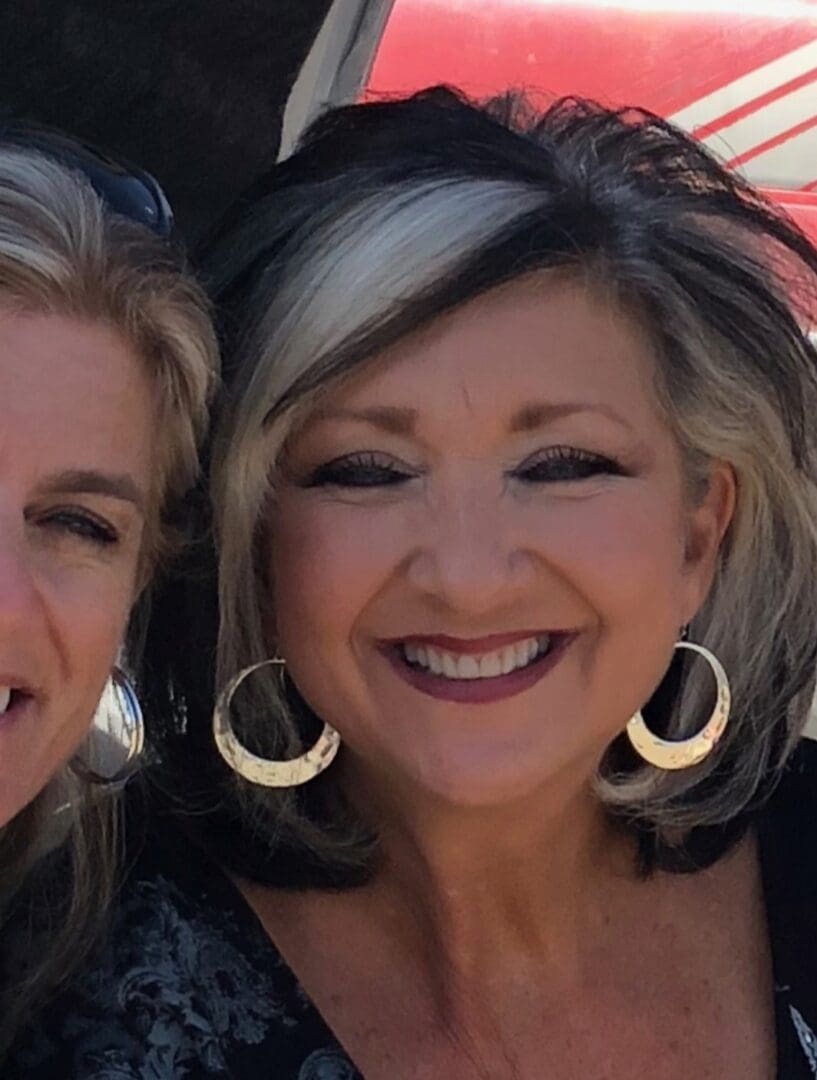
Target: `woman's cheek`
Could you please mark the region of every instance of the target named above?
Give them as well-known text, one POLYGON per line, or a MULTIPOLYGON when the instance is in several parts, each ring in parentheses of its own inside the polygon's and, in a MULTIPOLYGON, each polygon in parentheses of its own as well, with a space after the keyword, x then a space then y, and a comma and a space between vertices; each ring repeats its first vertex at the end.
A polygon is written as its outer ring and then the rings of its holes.
POLYGON ((294 624, 313 635, 323 627, 350 630, 355 619, 367 603, 392 576, 408 552, 409 536, 414 535, 406 526, 407 510, 395 506, 381 507, 328 503, 306 506, 294 502, 279 507, 271 534, 270 555, 278 632, 283 636, 286 632, 285 623, 294 624))
POLYGON ((675 564, 683 551, 683 526, 680 500, 670 497, 668 492, 657 489, 657 485, 641 485, 628 481, 622 484, 586 498, 553 496, 534 509, 529 521, 540 538, 541 548, 561 551, 572 550, 584 558, 602 558, 626 561, 636 558, 675 564))
MULTIPOLYGON (((683 552, 680 501, 667 496, 667 486, 629 481, 587 497, 568 497, 542 492, 522 504, 510 498, 497 501, 495 518, 509 545, 532 553, 545 573, 556 573, 607 615, 632 612, 635 600, 654 603, 673 596, 672 580, 680 574, 683 552)), ((271 530, 270 558, 273 575, 278 637, 286 634, 285 622, 311 635, 348 637, 357 618, 373 598, 400 579, 401 568, 434 532, 430 507, 421 500, 406 498, 367 504, 362 500, 325 499, 302 494, 280 501, 271 530)))

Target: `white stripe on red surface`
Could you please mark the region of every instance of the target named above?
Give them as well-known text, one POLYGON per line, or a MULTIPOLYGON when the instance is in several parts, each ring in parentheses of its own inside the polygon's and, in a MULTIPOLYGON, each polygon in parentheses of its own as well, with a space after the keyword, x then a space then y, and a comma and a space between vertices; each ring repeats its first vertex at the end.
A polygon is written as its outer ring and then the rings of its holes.
POLYGON ((814 118, 817 113, 817 68, 812 72, 812 80, 795 90, 753 111, 732 123, 720 128, 715 132, 705 137, 704 141, 709 147, 728 159, 746 160, 747 156, 772 141, 779 140, 803 122, 814 118))
POLYGON ((668 118, 683 128, 695 132, 700 128, 711 126, 727 114, 738 109, 742 110, 748 104, 783 85, 808 73, 817 67, 817 39, 798 47, 713 91, 674 113, 668 118))

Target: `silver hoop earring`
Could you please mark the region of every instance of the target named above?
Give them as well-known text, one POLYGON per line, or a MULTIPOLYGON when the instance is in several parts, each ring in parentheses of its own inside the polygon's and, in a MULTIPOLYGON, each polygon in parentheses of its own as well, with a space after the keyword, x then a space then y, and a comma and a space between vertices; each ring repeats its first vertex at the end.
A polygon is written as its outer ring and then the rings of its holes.
POLYGON ((285 668, 286 660, 276 657, 252 665, 239 672, 227 685, 218 698, 213 715, 213 735, 219 753, 231 769, 245 779, 255 784, 272 788, 284 788, 298 786, 308 782, 324 771, 333 761, 340 746, 340 735, 326 722, 316 743, 299 757, 289 760, 269 760, 253 754, 239 741, 233 730, 230 715, 232 700, 239 686, 250 674, 270 664, 285 668))
POLYGON ((78 778, 99 786, 120 786, 135 772, 135 764, 143 752, 145 736, 145 729, 143 715, 134 689, 129 679, 120 667, 115 665, 97 708, 97 713, 106 697, 112 697, 117 711, 122 720, 122 729, 125 737, 126 755, 125 760, 115 774, 106 776, 98 772, 86 763, 76 758, 70 762, 70 768, 78 778))
POLYGON ((675 649, 686 649, 699 655, 706 660, 713 672, 717 686, 716 704, 705 726, 695 735, 683 740, 665 740, 649 730, 640 711, 633 716, 628 723, 626 731, 632 746, 643 760, 658 768, 666 770, 680 770, 699 764, 712 752, 722 736, 728 722, 731 708, 731 692, 726 672, 718 659, 711 651, 700 645, 683 640, 676 643, 675 649))

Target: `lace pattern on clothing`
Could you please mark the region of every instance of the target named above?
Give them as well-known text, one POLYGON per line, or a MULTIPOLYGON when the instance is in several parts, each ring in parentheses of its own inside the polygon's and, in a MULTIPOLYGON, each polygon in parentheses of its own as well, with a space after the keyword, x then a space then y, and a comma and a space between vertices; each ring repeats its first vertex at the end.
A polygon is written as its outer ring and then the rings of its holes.
MULTIPOLYGON (((77 982, 57 1018, 33 1032, 17 1056, 21 1076, 39 1077, 42 1068, 48 1075, 95 1080, 195 1080, 206 1077, 239 1077, 234 1061, 245 1048, 260 1047, 273 1036, 281 1046, 303 1021, 309 1007, 299 989, 291 996, 286 993, 286 983, 254 961, 245 928, 238 925, 231 912, 194 901, 164 875, 133 882, 118 914, 111 945, 97 958, 96 967, 77 982), (66 1047, 70 1047, 71 1062, 65 1061, 66 1047)), ((344 1054, 334 1046, 315 1048, 301 1064, 297 1080, 352 1080, 358 1075, 344 1054)), ((271 1058, 269 1076, 278 1076, 271 1058)))
POLYGON ((813 1075, 817 1078, 817 1036, 805 1020, 799 1010, 790 1004, 789 1011, 797 1037, 813 1075))

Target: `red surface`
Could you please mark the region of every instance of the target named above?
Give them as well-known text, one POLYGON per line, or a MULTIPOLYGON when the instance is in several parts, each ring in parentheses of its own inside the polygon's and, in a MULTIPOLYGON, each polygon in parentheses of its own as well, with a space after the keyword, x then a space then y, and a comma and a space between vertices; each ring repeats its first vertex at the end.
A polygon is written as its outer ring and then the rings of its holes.
POLYGON ((613 103, 635 104, 666 114, 817 37, 817 5, 814 18, 788 19, 718 13, 641 12, 541 0, 397 0, 379 48, 369 84, 369 93, 408 92, 444 80, 480 97, 514 85, 551 96, 574 93, 613 103))
POLYGON ((817 192, 792 192, 767 189, 765 193, 784 206, 805 232, 809 234, 813 242, 817 245, 817 192))
MULTIPOLYGON (((525 90, 536 99, 574 93, 612 104, 636 104, 668 116, 735 80, 817 38, 817 0, 803 0, 797 17, 791 17, 792 4, 770 0, 762 15, 741 13, 739 5, 712 0, 706 11, 678 12, 635 10, 604 3, 539 0, 396 0, 376 57, 366 96, 409 92, 441 82, 452 84, 479 98, 513 87, 525 90)), ((798 124, 759 141, 735 163, 744 163, 812 127, 817 141, 817 73, 816 69, 798 74, 747 99, 695 133, 703 137, 747 116, 802 86, 814 82, 814 116, 798 118, 798 124)), ((817 176, 806 161, 800 187, 806 201, 792 200, 794 192, 777 194, 817 242, 817 176)))

